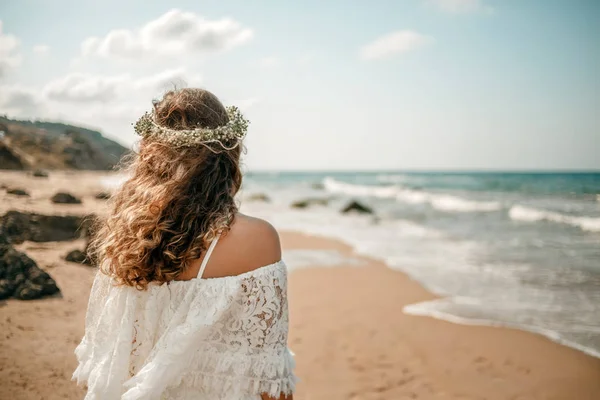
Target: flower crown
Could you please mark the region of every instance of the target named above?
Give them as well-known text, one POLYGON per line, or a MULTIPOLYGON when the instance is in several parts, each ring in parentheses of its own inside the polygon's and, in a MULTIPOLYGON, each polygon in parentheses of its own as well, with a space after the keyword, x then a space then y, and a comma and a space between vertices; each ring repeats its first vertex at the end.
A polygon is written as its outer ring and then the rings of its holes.
POLYGON ((229 119, 227 124, 213 129, 200 127, 193 129, 172 129, 158 125, 155 121, 152 113, 147 112, 138 119, 133 128, 137 134, 145 138, 151 137, 174 146, 190 147, 197 145, 204 145, 212 143, 218 143, 226 150, 236 148, 246 135, 249 122, 237 107, 231 106, 226 108, 229 119), (222 142, 229 142, 233 142, 232 147, 228 147, 222 142))

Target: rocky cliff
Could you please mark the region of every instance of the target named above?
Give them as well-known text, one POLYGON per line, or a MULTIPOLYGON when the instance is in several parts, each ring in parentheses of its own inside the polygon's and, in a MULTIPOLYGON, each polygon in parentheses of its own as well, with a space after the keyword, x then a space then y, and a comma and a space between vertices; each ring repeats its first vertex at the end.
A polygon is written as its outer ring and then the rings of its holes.
POLYGON ((54 122, 12 120, 5 117, 0 117, 0 169, 24 170, 35 169, 65 169, 88 170, 110 170, 129 150, 118 143, 103 136, 100 132, 80 127, 54 122))

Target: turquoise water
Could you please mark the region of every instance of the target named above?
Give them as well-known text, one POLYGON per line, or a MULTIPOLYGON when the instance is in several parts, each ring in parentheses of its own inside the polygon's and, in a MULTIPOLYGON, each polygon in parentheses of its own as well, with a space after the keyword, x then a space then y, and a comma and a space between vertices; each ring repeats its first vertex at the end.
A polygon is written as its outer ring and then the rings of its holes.
POLYGON ((404 271, 444 298, 440 300, 412 305, 401 311, 467 323, 506 325, 537 332, 593 355, 600 356, 600 173, 407 173, 385 171, 364 173, 250 173, 245 176, 241 209, 265 217, 282 229, 295 229, 339 238, 354 246, 358 252, 382 259, 392 268, 404 271), (357 199, 373 208, 377 216, 344 216, 338 210, 351 199, 357 199), (303 211, 290 209, 290 202, 307 197, 329 198, 327 207, 317 206, 303 211), (267 204, 243 201, 243 197, 258 192, 267 193, 273 200, 267 204))
POLYGON ((409 172, 403 173, 378 171, 380 172, 321 172, 307 173, 303 172, 257 173, 250 172, 246 174, 247 178, 255 181, 287 183, 317 183, 328 177, 351 183, 381 185, 387 183, 396 183, 409 188, 422 189, 441 189, 475 191, 506 192, 515 192, 533 194, 561 194, 585 196, 600 194, 600 172, 523 173, 515 172, 409 172))

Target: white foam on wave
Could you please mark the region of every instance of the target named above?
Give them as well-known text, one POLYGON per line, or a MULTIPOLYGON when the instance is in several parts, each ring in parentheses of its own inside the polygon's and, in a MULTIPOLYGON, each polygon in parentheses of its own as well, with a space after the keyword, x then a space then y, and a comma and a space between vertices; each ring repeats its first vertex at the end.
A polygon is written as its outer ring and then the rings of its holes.
POLYGON ((397 201, 410 204, 428 204, 438 210, 446 212, 486 212, 495 211, 502 208, 501 203, 492 201, 476 201, 462 198, 457 196, 420 191, 394 186, 387 186, 383 187, 375 186, 358 185, 338 181, 327 176, 322 183, 328 192, 344 194, 352 196, 358 196, 395 199, 397 201))
POLYGON ((399 192, 396 198, 397 200, 409 203, 428 203, 433 207, 441 211, 454 212, 484 212, 495 211, 501 209, 501 204, 497 202, 491 202, 475 201, 462 198, 456 196, 415 191, 414 190, 402 189, 399 192))
POLYGON ((600 218, 572 216, 550 211, 533 208, 520 205, 514 205, 509 211, 509 217, 513 220, 517 221, 530 222, 546 221, 566 224, 580 228, 586 231, 595 232, 600 232, 600 218))
POLYGON ((323 181, 323 185, 326 191, 353 196, 355 196, 385 198, 394 198, 397 192, 397 188, 393 186, 375 186, 359 185, 342 182, 329 177, 326 177, 323 181))
POLYGON ((465 298, 454 297, 451 299, 439 299, 407 305, 403 307, 403 312, 408 315, 430 317, 461 325, 488 326, 496 326, 522 330, 542 335, 559 344, 573 348, 594 357, 600 358, 600 352, 593 348, 585 346, 565 338, 558 332, 554 330, 541 328, 541 327, 528 324, 511 323, 504 321, 489 319, 461 317, 443 310, 448 302, 454 303, 459 302, 467 302, 473 300, 465 298))

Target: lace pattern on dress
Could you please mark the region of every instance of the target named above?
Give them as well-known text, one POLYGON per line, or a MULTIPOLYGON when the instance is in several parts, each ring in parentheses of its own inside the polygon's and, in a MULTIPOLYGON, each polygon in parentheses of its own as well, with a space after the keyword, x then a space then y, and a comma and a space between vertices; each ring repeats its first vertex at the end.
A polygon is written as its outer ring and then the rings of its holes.
POLYGON ((196 279, 189 281, 176 281, 161 285, 152 285, 144 292, 133 288, 114 286, 110 278, 99 273, 93 285, 86 318, 86 334, 75 352, 80 364, 72 377, 88 385, 87 399, 178 399, 197 398, 201 393, 212 399, 238 399, 263 393, 276 397, 282 393, 289 394, 294 391, 296 379, 293 373, 294 363, 293 357, 287 346, 288 320, 287 287, 287 273, 283 261, 238 276, 210 279, 196 279))

